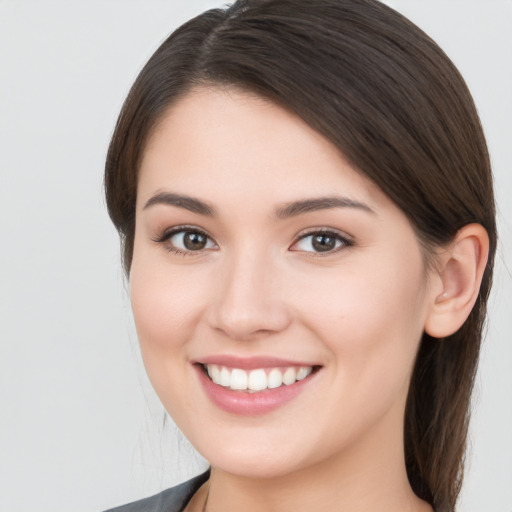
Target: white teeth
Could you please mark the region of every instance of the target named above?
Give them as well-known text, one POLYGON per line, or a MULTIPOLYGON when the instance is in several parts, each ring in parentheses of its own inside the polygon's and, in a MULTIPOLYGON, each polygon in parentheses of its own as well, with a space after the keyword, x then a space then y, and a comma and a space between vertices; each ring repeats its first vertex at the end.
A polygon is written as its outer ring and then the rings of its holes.
POLYGON ((267 388, 267 376, 265 370, 261 369, 257 369, 250 372, 248 382, 248 389, 257 391, 262 390, 267 388))
POLYGON ((298 380, 302 380, 308 376, 311 373, 312 369, 311 367, 300 367, 297 373, 296 379, 298 380))
POLYGON ((210 377, 214 383, 219 384, 220 382, 220 371, 217 365, 211 365, 206 369, 208 369, 208 373, 210 377))
POLYGON ((295 369, 291 367, 286 369, 285 373, 283 375, 283 382, 285 385, 289 385, 293 384, 296 380, 297 373, 295 369))
POLYGON ((248 379, 247 373, 243 370, 239 369, 233 369, 231 372, 231 377, 230 388, 233 390, 243 390, 247 389, 247 385, 248 379))
POLYGON ((230 387, 231 379, 231 373, 226 367, 222 367, 220 373, 220 379, 219 384, 225 387, 230 387))
POLYGON ((312 373, 313 367, 289 367, 285 369, 273 368, 269 370, 261 369, 255 369, 248 372, 244 370, 235 368, 231 369, 224 366, 210 364, 205 366, 210 379, 216 384, 235 390, 248 390, 253 392, 277 388, 283 385, 290 385, 299 380, 303 380, 312 373))
POLYGON ((283 378, 282 374, 280 370, 276 368, 275 368, 270 371, 270 372, 268 376, 268 388, 273 389, 281 386, 283 382, 283 378))

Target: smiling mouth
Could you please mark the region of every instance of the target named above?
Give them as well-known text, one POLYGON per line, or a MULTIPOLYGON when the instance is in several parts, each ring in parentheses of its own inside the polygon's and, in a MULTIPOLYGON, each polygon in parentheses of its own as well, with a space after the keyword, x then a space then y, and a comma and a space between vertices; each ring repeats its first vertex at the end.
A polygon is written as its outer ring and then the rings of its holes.
POLYGON ((297 366, 266 368, 258 368, 247 370, 236 368, 230 368, 226 366, 215 364, 201 364, 203 371, 213 383, 228 389, 235 391, 240 391, 248 393, 257 393, 279 388, 285 386, 291 386, 297 382, 305 379, 318 370, 321 366, 297 366))

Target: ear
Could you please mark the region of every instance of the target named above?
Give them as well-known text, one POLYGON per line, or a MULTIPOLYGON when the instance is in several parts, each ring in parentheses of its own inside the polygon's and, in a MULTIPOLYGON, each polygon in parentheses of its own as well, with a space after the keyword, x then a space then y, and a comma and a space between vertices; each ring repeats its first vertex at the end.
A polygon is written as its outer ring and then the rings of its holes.
POLYGON ((427 316, 425 324, 425 332, 434 338, 443 338, 456 332, 463 324, 469 315, 477 299, 483 275, 487 262, 489 250, 489 239, 486 230, 479 224, 469 224, 459 230, 451 243, 438 254, 438 274, 435 279, 430 307, 427 316))

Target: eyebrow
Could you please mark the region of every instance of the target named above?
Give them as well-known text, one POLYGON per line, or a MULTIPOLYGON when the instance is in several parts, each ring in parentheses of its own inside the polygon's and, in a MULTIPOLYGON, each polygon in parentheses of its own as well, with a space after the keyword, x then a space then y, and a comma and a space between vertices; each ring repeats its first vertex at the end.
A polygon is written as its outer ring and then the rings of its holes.
MULTIPOLYGON (((374 214, 375 212, 366 204, 346 197, 334 196, 313 198, 295 201, 286 204, 276 210, 275 215, 277 219, 284 219, 310 212, 335 208, 354 208, 374 214)), ((214 207, 203 201, 190 196, 169 192, 160 192, 149 199, 143 207, 144 210, 153 206, 160 204, 179 207, 204 216, 215 217, 217 213, 214 207)))
POLYGON ((158 204, 173 206, 179 207, 201 215, 212 217, 216 216, 216 211, 214 207, 203 201, 189 196, 168 192, 161 192, 151 197, 146 203, 143 208, 144 210, 158 204))
POLYGON ((376 213, 366 204, 349 198, 337 196, 332 196, 328 197, 324 197, 301 200, 288 203, 276 211, 276 218, 283 219, 306 213, 320 210, 336 208, 354 208, 374 214, 376 213))

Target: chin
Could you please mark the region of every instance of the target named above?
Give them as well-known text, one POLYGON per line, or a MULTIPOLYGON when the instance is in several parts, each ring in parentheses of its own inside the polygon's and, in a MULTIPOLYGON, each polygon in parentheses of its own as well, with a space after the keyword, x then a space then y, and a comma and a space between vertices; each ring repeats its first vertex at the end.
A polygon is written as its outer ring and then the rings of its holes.
POLYGON ((289 461, 281 460, 276 460, 275 456, 269 454, 262 457, 261 454, 257 457, 251 457, 247 455, 240 458, 236 457, 230 458, 223 457, 218 460, 209 461, 212 467, 219 470, 242 478, 257 479, 268 479, 284 477, 302 468, 289 461))
POLYGON ((293 436, 287 436, 290 443, 284 444, 281 439, 277 440, 271 436, 271 440, 267 441, 261 438, 242 442, 233 442, 233 440, 225 440, 213 439, 209 441, 204 440, 200 443, 193 443, 201 454, 210 464, 214 468, 224 472, 244 478, 259 479, 280 478, 305 469, 309 466, 316 464, 321 458, 319 453, 315 454, 303 448, 308 444, 306 440, 299 440, 293 436))

